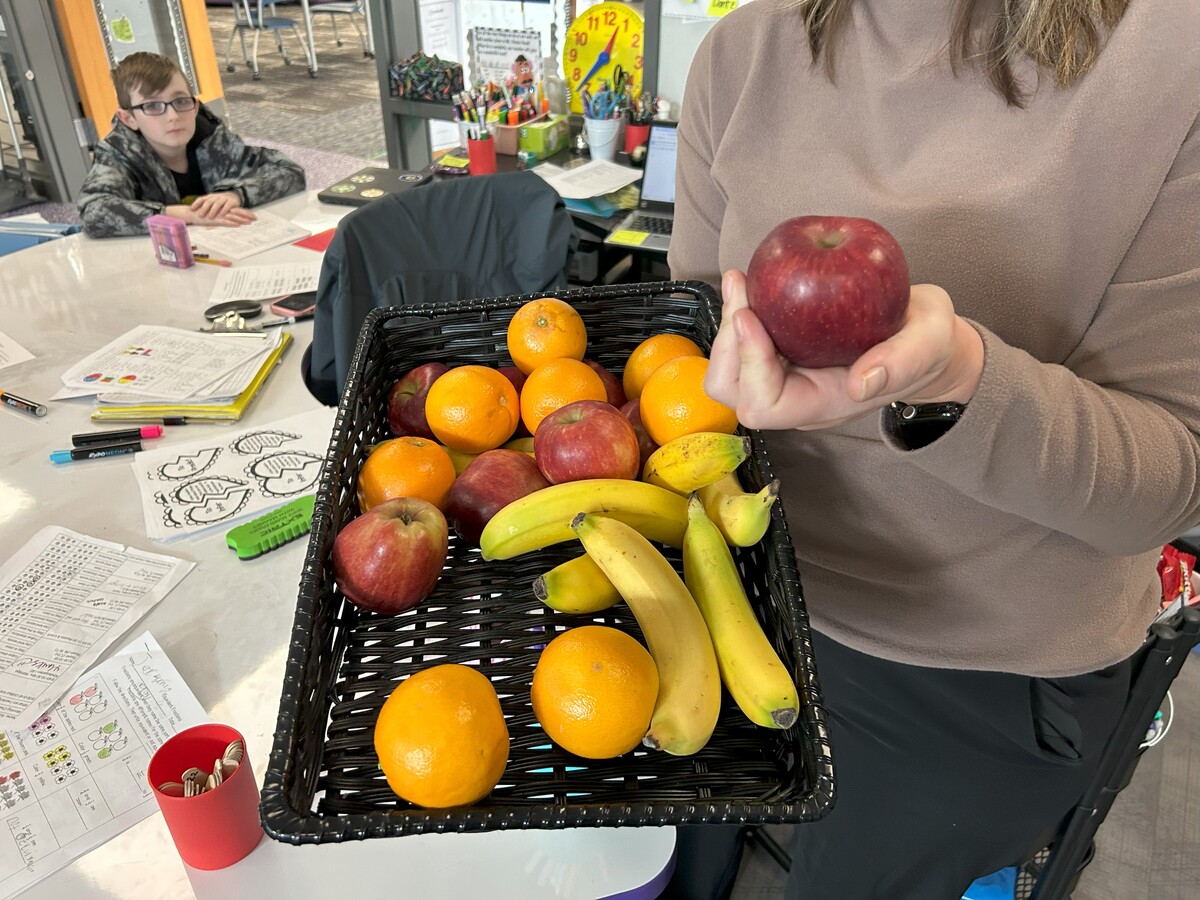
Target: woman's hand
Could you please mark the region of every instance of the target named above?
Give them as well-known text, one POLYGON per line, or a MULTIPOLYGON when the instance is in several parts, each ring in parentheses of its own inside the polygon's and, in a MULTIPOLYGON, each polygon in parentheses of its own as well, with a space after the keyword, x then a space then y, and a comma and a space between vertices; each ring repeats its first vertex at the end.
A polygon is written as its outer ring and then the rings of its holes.
POLYGON ((242 207, 240 195, 235 191, 223 191, 198 197, 190 206, 191 213, 195 218, 194 224, 236 226, 254 221, 256 217, 253 213, 242 207))
POLYGON ((837 426, 873 413, 897 400, 914 403, 967 402, 975 392, 983 367, 983 343, 976 330, 955 314, 949 295, 939 287, 925 284, 912 286, 906 320, 898 333, 867 351, 850 366, 807 370, 781 357, 761 323, 747 305, 744 273, 731 269, 724 274, 722 323, 712 348, 704 389, 714 398, 735 409, 739 421, 748 428, 813 430, 837 426))

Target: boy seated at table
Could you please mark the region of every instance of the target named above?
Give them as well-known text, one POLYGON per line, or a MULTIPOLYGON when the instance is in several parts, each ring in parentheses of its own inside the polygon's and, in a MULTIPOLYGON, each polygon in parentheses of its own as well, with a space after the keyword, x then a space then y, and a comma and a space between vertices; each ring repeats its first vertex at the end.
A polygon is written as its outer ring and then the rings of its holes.
POLYGON ((119 106, 114 117, 112 131, 95 149, 93 165, 85 179, 78 202, 84 232, 93 238, 147 234, 146 218, 164 213, 190 224, 237 226, 256 219, 250 208, 304 190, 305 178, 302 167, 278 151, 247 145, 194 96, 181 70, 173 60, 153 53, 137 52, 123 59, 112 72, 119 106))

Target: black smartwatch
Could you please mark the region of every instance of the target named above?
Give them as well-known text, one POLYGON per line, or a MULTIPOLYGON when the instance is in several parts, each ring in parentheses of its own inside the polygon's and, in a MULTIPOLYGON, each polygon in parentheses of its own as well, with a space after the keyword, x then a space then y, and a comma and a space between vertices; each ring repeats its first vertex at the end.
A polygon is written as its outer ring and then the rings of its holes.
POLYGON ((885 409, 885 426, 909 450, 919 449, 932 443, 948 431, 962 416, 967 404, 951 402, 932 404, 913 404, 897 400, 885 409))

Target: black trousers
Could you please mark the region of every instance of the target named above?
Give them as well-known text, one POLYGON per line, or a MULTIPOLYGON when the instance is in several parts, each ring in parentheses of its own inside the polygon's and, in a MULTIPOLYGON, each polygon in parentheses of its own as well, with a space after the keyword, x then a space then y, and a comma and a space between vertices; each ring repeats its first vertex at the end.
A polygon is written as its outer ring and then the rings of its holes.
MULTIPOLYGON (((1087 675, 1048 679, 993 672, 946 670, 904 665, 862 654, 815 632, 814 650, 828 714, 836 785, 836 805, 823 820, 794 827, 792 863, 784 897, 793 900, 958 900, 973 879, 1026 859, 1080 798, 1127 700, 1131 673, 1129 660, 1087 675)), ((698 900, 727 896, 732 884, 729 865, 739 850, 736 825, 680 828, 676 875, 665 896, 698 900)))

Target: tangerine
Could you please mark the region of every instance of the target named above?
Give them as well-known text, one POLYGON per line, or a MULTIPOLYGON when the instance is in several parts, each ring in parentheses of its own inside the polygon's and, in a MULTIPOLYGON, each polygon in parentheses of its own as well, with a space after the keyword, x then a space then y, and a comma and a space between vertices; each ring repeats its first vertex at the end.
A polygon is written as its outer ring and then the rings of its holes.
POLYGON ((586 328, 580 315, 571 305, 559 299, 547 297, 530 301, 523 305, 511 319, 507 331, 507 345, 509 353, 518 369, 528 375, 541 364, 559 358, 583 359, 587 341, 586 328))
POLYGON ((640 413, 643 424, 651 438, 660 445, 681 436, 699 432, 733 433, 738 424, 734 410, 712 398, 704 391, 703 382, 710 361, 706 357, 683 356, 665 363, 653 372, 644 385, 640 398, 640 413))
POLYGON ((627 359, 622 376, 622 383, 627 401, 639 397, 649 376, 661 365, 680 356, 705 356, 701 348, 687 337, 671 333, 661 333, 648 338, 636 347, 627 359))
POLYGON ((530 433, 536 435, 537 427, 546 416, 563 406, 577 400, 588 400, 607 401, 607 391, 599 375, 584 362, 571 358, 560 358, 544 363, 532 371, 527 378, 520 395, 521 419, 530 433))
POLYGON ((397 686, 382 706, 374 728, 374 747, 382 770, 391 789, 402 798, 421 807, 440 808, 469 805, 487 796, 501 779, 508 758, 510 739, 500 703, 491 681, 476 669, 457 664, 443 664, 419 671, 397 686))
POLYGON ((426 396, 425 411, 429 426, 438 441, 461 453, 477 454, 498 447, 511 437, 520 419, 520 408, 517 391, 512 382, 496 369, 480 365, 467 365, 453 368, 435 380, 426 396))
POLYGON ((357 494, 360 508, 363 512, 387 500, 403 497, 417 497, 444 509, 448 494, 456 476, 454 464, 443 448, 433 441, 413 436, 404 436, 384 441, 374 447, 360 469, 357 481, 357 494))
POLYGON ((636 639, 612 627, 591 625, 574 628, 554 638, 542 651, 533 676, 531 697, 534 714, 549 738, 569 752, 592 760, 617 757, 637 747, 647 732, 658 695, 659 675, 650 653, 636 639))

